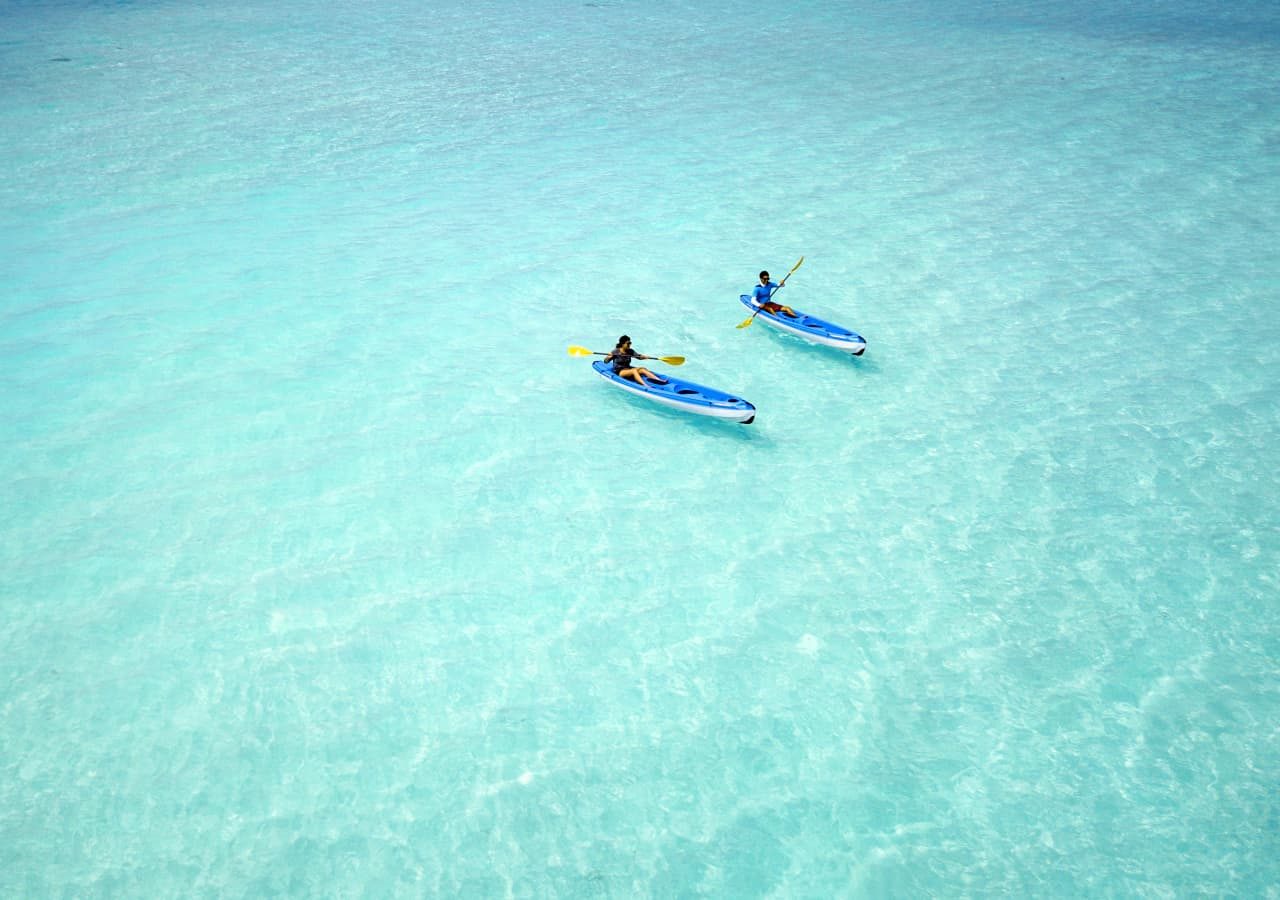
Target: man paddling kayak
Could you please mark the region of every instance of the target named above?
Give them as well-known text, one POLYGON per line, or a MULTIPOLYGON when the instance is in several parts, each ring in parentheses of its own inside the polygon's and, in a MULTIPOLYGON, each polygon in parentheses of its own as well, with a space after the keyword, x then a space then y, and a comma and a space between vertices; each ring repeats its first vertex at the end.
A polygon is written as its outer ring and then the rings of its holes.
POLYGON ((775 314, 781 312, 790 317, 795 318, 795 312, 789 307, 770 300, 773 294, 783 286, 771 282, 768 270, 759 272, 760 284, 755 287, 752 295, 755 302, 764 310, 775 314))
POLYGON ((634 351, 631 346, 631 341, 628 335, 623 335, 619 338, 616 347, 605 355, 604 361, 612 364, 614 372, 621 377, 630 379, 643 386, 648 386, 643 378, 647 377, 653 380, 655 384, 666 384, 667 381, 644 367, 632 366, 632 359, 648 360, 657 358, 647 356, 634 351))

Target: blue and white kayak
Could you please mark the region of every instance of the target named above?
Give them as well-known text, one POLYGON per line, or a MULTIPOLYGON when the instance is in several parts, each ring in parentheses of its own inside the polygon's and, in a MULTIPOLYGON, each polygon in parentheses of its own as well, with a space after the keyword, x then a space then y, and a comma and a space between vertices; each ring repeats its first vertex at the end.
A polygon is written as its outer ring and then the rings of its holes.
POLYGON ((667 380, 667 384, 657 385, 647 381, 644 387, 629 379, 623 378, 614 372, 611 364, 603 360, 596 360, 591 364, 595 371, 608 382, 624 390, 669 407, 693 413, 750 425, 757 411, 751 403, 727 393, 673 377, 666 372, 654 373, 667 380))
MULTIPOLYGON (((838 349, 856 356, 862 355, 866 348, 866 340, 860 335, 842 327, 795 310, 796 317, 792 318, 784 313, 761 310, 758 314, 757 318, 780 330, 819 344, 838 349)), ((739 297, 743 304, 755 312, 760 306, 751 295, 743 294, 739 297)))

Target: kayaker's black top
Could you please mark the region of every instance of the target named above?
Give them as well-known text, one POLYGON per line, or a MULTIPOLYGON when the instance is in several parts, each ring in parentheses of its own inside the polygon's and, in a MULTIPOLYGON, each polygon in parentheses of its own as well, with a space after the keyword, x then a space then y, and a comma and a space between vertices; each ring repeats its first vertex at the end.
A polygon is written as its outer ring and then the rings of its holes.
POLYGON ((632 368, 632 357, 641 355, 632 350, 624 351, 616 347, 605 357, 605 361, 612 363, 613 371, 620 373, 623 369, 632 368))

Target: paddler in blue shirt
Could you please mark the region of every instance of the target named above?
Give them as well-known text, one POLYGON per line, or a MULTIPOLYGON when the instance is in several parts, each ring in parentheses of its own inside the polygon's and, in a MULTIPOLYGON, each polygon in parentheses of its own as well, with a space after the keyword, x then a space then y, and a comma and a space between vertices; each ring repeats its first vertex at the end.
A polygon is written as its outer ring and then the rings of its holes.
POLYGON ((764 310, 775 314, 781 312, 790 317, 796 318, 795 312, 788 306, 780 304, 771 300, 772 296, 782 285, 771 282, 769 272, 766 270, 759 273, 760 284, 755 287, 753 293, 753 301, 764 310))
POLYGON ((644 360, 657 358, 647 356, 634 351, 631 346, 631 339, 626 335, 621 335, 614 349, 605 355, 605 362, 611 362, 614 372, 621 377, 630 379, 643 386, 650 386, 644 381, 644 377, 652 378, 657 385, 666 384, 667 381, 644 367, 632 366, 632 358, 644 360))

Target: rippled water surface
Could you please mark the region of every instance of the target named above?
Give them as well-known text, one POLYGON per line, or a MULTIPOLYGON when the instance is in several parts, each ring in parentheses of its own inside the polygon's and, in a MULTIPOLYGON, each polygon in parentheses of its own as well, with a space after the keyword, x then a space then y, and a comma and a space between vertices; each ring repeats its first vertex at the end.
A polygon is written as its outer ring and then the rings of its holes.
POLYGON ((996 2, 959 12, 949 3, 408 3, 0 3, 0 800, 0 893, 9 896, 1276 896, 1280 889, 1280 628, 1277 621, 1280 384, 1280 16, 1264 5, 996 2), (760 412, 748 427, 670 412, 606 386, 568 346, 605 350, 625 331, 642 353, 687 356, 680 376, 746 396, 760 412), (786 302, 864 334, 870 349, 856 360, 741 321, 756 271, 787 272, 786 302))

